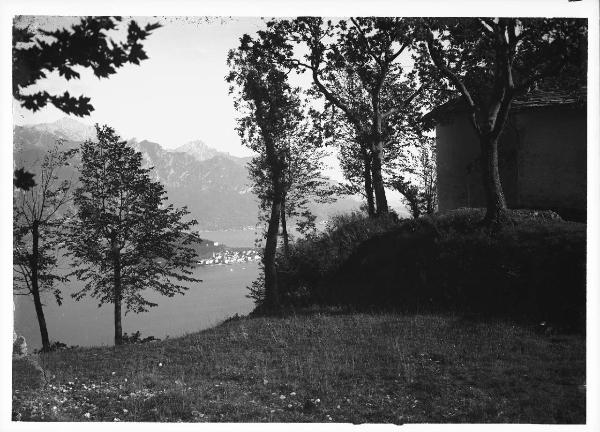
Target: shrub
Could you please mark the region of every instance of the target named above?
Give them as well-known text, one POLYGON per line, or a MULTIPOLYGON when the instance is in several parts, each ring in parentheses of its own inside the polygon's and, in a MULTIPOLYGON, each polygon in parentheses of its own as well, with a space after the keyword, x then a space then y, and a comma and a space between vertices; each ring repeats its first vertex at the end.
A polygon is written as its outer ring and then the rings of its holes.
POLYGON ((160 339, 153 336, 149 336, 141 339, 141 335, 140 331, 136 331, 136 332, 129 335, 125 332, 122 337, 123 339, 123 343, 126 344, 138 344, 157 341, 160 341, 160 339))
POLYGON ((408 311, 452 311, 477 314, 509 316, 527 319, 550 321, 562 326, 583 328, 585 323, 585 256, 586 230, 584 224, 565 222, 549 213, 519 211, 511 214, 512 223, 498 231, 490 232, 479 223, 484 212, 479 210, 463 210, 406 222, 393 232, 375 237, 361 245, 338 272, 330 289, 329 302, 392 307, 408 311))
POLYGON ((483 209, 460 209, 455 211, 411 220, 397 221, 381 219, 371 221, 355 215, 341 216, 319 237, 298 242, 292 249, 289 260, 280 260, 282 297, 290 304, 304 306, 309 304, 348 305, 359 308, 376 306, 407 311, 452 311, 461 313, 509 316, 551 322, 557 325, 582 328, 585 323, 585 258, 586 224, 563 221, 553 212, 519 210, 510 212, 511 223, 492 233, 480 223, 484 214, 483 209))
POLYGON ((400 222, 396 214, 392 213, 376 218, 369 218, 365 213, 355 212, 333 216, 328 223, 323 233, 301 239, 291 245, 289 257, 279 254, 277 261, 281 300, 285 304, 302 306, 314 303, 322 303, 325 299, 322 290, 322 282, 330 279, 339 269, 361 243, 375 236, 392 230, 398 227, 400 222))

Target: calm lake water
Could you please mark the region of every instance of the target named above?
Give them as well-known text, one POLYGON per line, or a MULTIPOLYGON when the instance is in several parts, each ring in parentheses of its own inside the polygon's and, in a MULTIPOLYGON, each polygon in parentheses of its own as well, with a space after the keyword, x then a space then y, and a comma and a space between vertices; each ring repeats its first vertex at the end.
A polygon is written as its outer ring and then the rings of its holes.
MULTIPOLYGON (((142 337, 151 335, 156 337, 177 336, 211 327, 233 315, 250 313, 254 306, 252 300, 246 297, 247 288, 258 275, 259 270, 257 261, 230 265, 198 267, 194 273, 194 277, 202 279, 201 283, 187 285, 191 288, 184 294, 169 298, 149 291, 145 297, 159 305, 148 312, 139 314, 129 313, 123 316, 123 331, 130 334, 139 330, 142 337)), ((50 339, 54 341, 58 340, 69 345, 89 346, 102 345, 112 345, 114 335, 112 303, 99 307, 96 300, 88 297, 78 302, 73 300, 69 295, 79 287, 80 282, 76 280, 68 283, 63 291, 64 304, 59 307, 50 295, 44 300, 44 308, 50 339)), ((27 296, 15 296, 15 330, 26 338, 29 348, 39 348, 41 344, 38 325, 32 300, 27 296)), ((254 239, 254 231, 239 231, 237 235, 232 231, 203 233, 203 238, 221 242, 230 246, 247 247, 252 246, 254 239)))

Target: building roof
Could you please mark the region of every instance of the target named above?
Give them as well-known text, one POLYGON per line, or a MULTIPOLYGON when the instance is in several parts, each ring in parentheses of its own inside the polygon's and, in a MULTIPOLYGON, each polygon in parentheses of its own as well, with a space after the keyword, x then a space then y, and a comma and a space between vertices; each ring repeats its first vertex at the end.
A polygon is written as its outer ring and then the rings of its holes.
MULTIPOLYGON (((577 90, 534 90, 524 96, 516 97, 511 104, 511 111, 516 111, 548 107, 560 106, 571 107, 585 107, 587 100, 587 86, 577 90)), ((423 121, 436 121, 446 115, 457 112, 463 112, 467 110, 467 105, 462 97, 457 97, 435 108, 431 111, 423 116, 423 121)))

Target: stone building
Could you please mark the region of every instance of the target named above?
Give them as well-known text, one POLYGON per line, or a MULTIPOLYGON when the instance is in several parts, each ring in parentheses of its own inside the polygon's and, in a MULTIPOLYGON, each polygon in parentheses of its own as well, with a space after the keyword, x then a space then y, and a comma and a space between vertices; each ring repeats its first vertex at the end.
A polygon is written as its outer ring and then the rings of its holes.
MULTIPOLYGON (((524 98, 517 99, 513 102, 508 121, 499 142, 499 169, 507 204, 511 208, 551 209, 568 219, 585 220, 586 213, 587 149, 586 89, 576 92, 535 90, 524 98)), ((442 105, 426 115, 426 119, 435 120, 436 129, 438 189, 439 211, 465 207, 485 207, 485 201, 481 177, 479 141, 470 123, 465 103, 459 98, 442 105)))

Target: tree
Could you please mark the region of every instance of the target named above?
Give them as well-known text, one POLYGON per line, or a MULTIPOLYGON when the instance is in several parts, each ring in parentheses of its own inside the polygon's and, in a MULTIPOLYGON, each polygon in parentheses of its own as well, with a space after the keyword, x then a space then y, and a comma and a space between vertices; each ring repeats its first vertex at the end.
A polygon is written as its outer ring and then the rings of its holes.
POLYGON ((55 146, 47 151, 36 172, 40 183, 23 190, 16 187, 13 208, 13 262, 15 289, 15 294, 32 296, 41 336, 43 352, 50 350, 50 341, 43 309, 42 297, 45 292, 51 292, 59 306, 62 302, 61 289, 56 287, 57 282, 66 282, 66 277, 57 271, 57 251, 63 239, 63 232, 60 228, 64 223, 72 196, 71 191, 72 181, 63 171, 77 150, 62 150, 63 142, 59 141, 55 146))
POLYGON ((117 69, 128 63, 136 64, 148 58, 140 42, 144 40, 161 25, 157 23, 149 23, 143 29, 132 19, 128 24, 126 42, 116 42, 108 35, 109 31, 117 29, 122 17, 106 17, 85 17, 69 29, 58 29, 53 31, 39 30, 39 35, 27 27, 19 27, 23 17, 15 17, 13 24, 13 42, 12 46, 13 62, 13 97, 25 108, 35 112, 50 103, 65 113, 80 116, 89 115, 94 109, 90 102, 90 98, 83 96, 75 97, 66 92, 62 95, 50 94, 44 90, 28 94, 27 88, 56 70, 66 80, 81 78, 75 67, 91 68, 97 78, 105 78, 115 73, 117 69))
POLYGON ((282 20, 269 23, 270 28, 287 38, 289 42, 283 63, 302 71, 310 71, 314 86, 327 102, 342 112, 357 131, 357 136, 364 137, 370 148, 372 182, 378 214, 386 214, 388 207, 382 171, 384 149, 393 141, 391 124, 398 126, 409 116, 409 111, 415 108, 412 102, 422 92, 417 81, 407 74, 398 58, 408 49, 414 45, 413 25, 411 19, 395 18, 351 18, 349 23, 343 20, 335 24, 317 17, 309 17, 290 21, 282 20), (364 92, 368 95, 369 105, 360 103, 353 106, 353 102, 338 91, 336 71, 342 71, 350 76, 356 75, 364 92), (295 52, 303 52, 307 53, 299 59, 294 56, 295 52), (294 50, 294 46, 302 46, 304 50, 294 50))
POLYGON ((166 192, 160 182, 151 180, 151 169, 142 168, 142 155, 122 141, 109 126, 96 126, 98 142, 86 141, 81 148, 82 163, 80 177, 80 185, 75 192, 76 217, 70 223, 70 235, 67 245, 76 270, 72 273, 85 283, 82 289, 72 295, 77 301, 89 294, 103 303, 112 303, 114 307, 115 346, 123 343, 121 305, 125 302, 126 312, 142 313, 157 305, 143 298, 143 290, 151 289, 169 297, 184 293, 188 288, 181 282, 199 282, 191 276, 196 254, 190 245, 195 239, 188 231, 197 221, 183 221, 184 217, 190 213, 184 208, 176 209, 166 203, 166 192))
POLYGON ((243 143, 258 154, 260 168, 263 172, 260 177, 268 179, 269 185, 265 199, 271 205, 263 258, 265 291, 264 307, 268 310, 277 310, 280 306, 276 267, 275 263, 280 220, 285 196, 285 173, 287 168, 286 149, 287 138, 293 134, 302 120, 302 108, 299 96, 300 89, 291 87, 287 79, 288 71, 270 60, 282 49, 283 39, 275 37, 261 30, 255 40, 246 34, 241 38, 239 48, 229 51, 228 60, 230 72, 226 79, 231 85, 230 92, 235 94, 235 108, 240 114, 238 121, 238 131, 243 143))
POLYGON ((408 148, 406 152, 407 161, 404 162, 405 166, 402 171, 408 173, 408 175, 399 175, 391 180, 390 185, 395 189, 402 194, 403 198, 409 209, 414 219, 424 214, 433 214, 437 206, 437 187, 435 138, 427 136, 420 136, 417 143, 408 148))
MULTIPOLYGON (((68 91, 61 95, 51 94, 46 91, 27 91, 30 87, 54 71, 67 80, 78 79, 80 75, 76 68, 82 67, 91 69, 98 78, 105 78, 115 73, 117 69, 128 63, 138 64, 143 60, 148 58, 140 42, 144 40, 161 25, 157 23, 151 23, 142 28, 132 19, 128 24, 126 42, 116 42, 109 37, 108 32, 117 29, 122 17, 86 17, 69 29, 60 29, 52 31, 40 30, 36 33, 28 27, 23 27, 23 17, 16 16, 13 23, 12 58, 12 91, 14 99, 19 102, 22 107, 35 112, 50 103, 65 113, 80 116, 89 115, 94 109, 90 102, 90 98, 85 96, 73 97, 68 91)), ((30 187, 33 180, 29 172, 19 169, 14 172, 15 184, 23 188, 30 187)))
MULTIPOLYGON (((296 220, 298 231, 302 234, 313 233, 316 228, 315 223, 316 218, 308 208, 309 202, 313 201, 323 203, 332 202, 333 191, 329 186, 328 180, 322 174, 324 167, 323 160, 325 153, 321 146, 322 140, 319 132, 305 122, 300 124, 285 137, 279 144, 284 169, 282 173, 281 228, 285 256, 289 257, 289 242, 288 221, 292 218, 296 220)), ((250 177, 253 183, 253 192, 259 199, 262 212, 267 213, 270 209, 273 195, 272 184, 269 178, 270 172, 269 165, 264 154, 259 154, 253 158, 248 165, 250 177)), ((263 218, 268 221, 268 215, 263 218)))
POLYGON ((506 205, 498 169, 498 140, 505 126, 513 99, 517 96, 524 96, 538 84, 551 83, 555 85, 570 86, 585 82, 586 66, 587 22, 581 19, 493 18, 441 18, 422 20, 423 41, 420 46, 421 55, 419 61, 422 76, 433 77, 459 93, 469 112, 471 124, 479 139, 481 152, 482 179, 487 203, 486 221, 493 224, 501 222, 506 216, 506 205))

